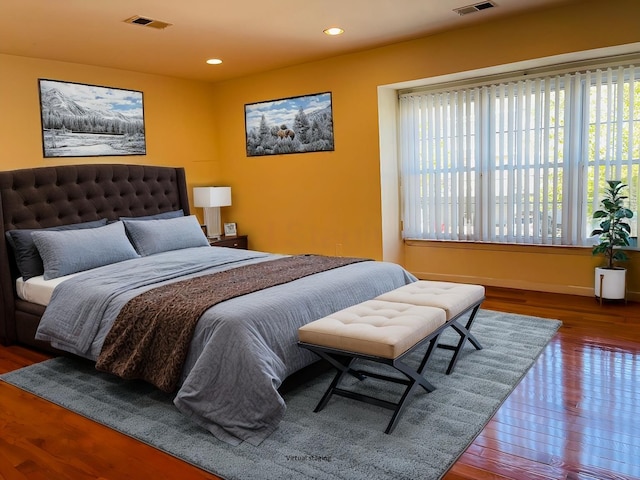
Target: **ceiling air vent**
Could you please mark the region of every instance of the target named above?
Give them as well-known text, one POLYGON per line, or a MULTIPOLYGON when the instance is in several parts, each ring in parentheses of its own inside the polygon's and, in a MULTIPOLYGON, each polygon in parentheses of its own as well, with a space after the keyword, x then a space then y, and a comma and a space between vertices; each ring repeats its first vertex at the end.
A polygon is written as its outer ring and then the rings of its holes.
POLYGON ((454 9, 453 11, 461 15, 465 15, 487 9, 492 8, 496 6, 492 1, 486 1, 488 2, 483 2, 454 9))
POLYGON ((140 16, 133 16, 123 21, 126 23, 134 24, 156 29, 164 29, 173 24, 155 20, 140 16))

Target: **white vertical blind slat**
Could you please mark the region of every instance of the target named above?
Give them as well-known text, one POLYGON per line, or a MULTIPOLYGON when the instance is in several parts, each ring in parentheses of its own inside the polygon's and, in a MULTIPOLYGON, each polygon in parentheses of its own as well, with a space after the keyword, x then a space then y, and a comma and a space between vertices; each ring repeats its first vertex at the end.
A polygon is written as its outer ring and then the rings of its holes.
MULTIPOLYGON (((548 179, 549 179, 550 164, 547 160, 542 162, 543 169, 542 188, 540 228, 541 236, 541 242, 546 244, 548 227, 548 217, 549 213, 548 209, 549 187, 548 179)), ((550 91, 551 87, 549 77, 544 82, 543 110, 544 114, 543 127, 544 132, 543 139, 543 157, 548 158, 550 151, 550 124, 551 120, 550 109, 550 91)))
POLYGON ((540 218, 539 214, 540 210, 541 196, 542 160, 541 161, 542 149, 542 128, 543 124, 542 105, 543 99, 541 94, 543 86, 541 78, 534 81, 534 87, 532 92, 534 108, 534 133, 533 158, 534 168, 532 176, 533 178, 533 190, 532 225, 532 230, 534 233, 540 231, 540 218))
POLYGON ((505 138, 505 154, 503 162, 506 174, 506 194, 507 200, 505 217, 507 241, 513 242, 518 234, 515 230, 515 225, 518 220, 516 217, 516 209, 518 201, 516 189, 515 175, 515 171, 517 167, 517 158, 514 154, 515 138, 516 134, 514 114, 515 106, 515 87, 513 83, 507 85, 506 95, 505 128, 504 132, 505 138), (508 158, 513 159, 513 164, 505 160, 508 158))
POLYGON ((506 201, 506 195, 504 177, 503 159, 505 154, 504 147, 504 137, 503 133, 504 129, 504 85, 500 85, 496 87, 497 92, 494 96, 497 104, 496 113, 496 127, 493 128, 496 132, 496 139, 497 157, 493 157, 496 164, 495 168, 496 172, 496 178, 498 198, 498 204, 497 225, 498 229, 497 238, 504 242, 504 235, 505 217, 504 208, 506 201))
POLYGON ((483 139, 486 143, 485 152, 485 184, 487 192, 487 201, 484 212, 487 216, 486 224, 488 229, 485 238, 491 241, 496 241, 496 228, 499 221, 498 210, 500 203, 500 191, 497 184, 499 177, 499 173, 496 163, 496 131, 495 122, 497 106, 494 100, 496 96, 496 87, 492 86, 484 91, 485 108, 488 110, 488 119, 483 139))
POLYGON ((432 183, 434 174, 432 152, 430 147, 433 143, 432 121, 429 117, 433 109, 431 95, 422 100, 426 107, 421 110, 422 140, 422 146, 421 150, 423 155, 421 164, 422 172, 421 183, 420 187, 424 190, 424 199, 427 205, 424 205, 421 222, 424 232, 429 233, 428 227, 431 223, 431 217, 434 211, 433 206, 435 199, 436 193, 433 189, 432 183), (425 132, 425 124, 429 128, 425 132))
POLYGON ((442 125, 444 138, 442 156, 442 165, 443 179, 441 183, 442 194, 443 204, 442 202, 441 234, 441 238, 446 239, 451 239, 449 230, 454 220, 451 215, 450 202, 451 200, 453 184, 451 176, 450 164, 455 154, 452 141, 456 125, 455 110, 452 105, 455 100, 455 91, 445 97, 446 101, 443 107, 443 121, 442 125))
MULTIPOLYGON (((626 167, 623 156, 623 140, 624 116, 621 114, 624 109, 624 83, 620 82, 616 82, 613 86, 616 90, 616 104, 614 112, 611 118, 612 125, 615 121, 615 135, 616 139, 615 144, 615 152, 614 156, 616 163, 616 177, 628 183, 628 177, 623 179, 623 163, 626 167)), ((624 78, 624 67, 618 67, 616 74, 616 78, 624 78)))
MULTIPOLYGON (((531 114, 533 106, 532 96, 533 94, 533 82, 523 82, 523 95, 524 105, 523 120, 524 136, 522 145, 524 172, 524 192, 523 215, 528 215, 528 212, 533 211, 533 205, 531 200, 532 188, 532 182, 535 178, 535 171, 532 167, 532 158, 530 146, 532 141, 532 136, 531 131, 532 127, 531 120, 531 114)), ((530 233, 528 228, 526 228, 525 237, 525 242, 534 242, 533 232, 530 233)))
POLYGON ((433 212, 432 210, 433 217, 431 227, 437 239, 442 239, 439 226, 441 223, 442 216, 441 212, 442 198, 441 194, 442 178, 441 157, 442 159, 442 146, 441 142, 442 136, 442 96, 436 96, 437 106, 435 110, 433 136, 431 142, 433 146, 433 162, 434 167, 433 186, 433 190, 438 193, 434 197, 433 212))

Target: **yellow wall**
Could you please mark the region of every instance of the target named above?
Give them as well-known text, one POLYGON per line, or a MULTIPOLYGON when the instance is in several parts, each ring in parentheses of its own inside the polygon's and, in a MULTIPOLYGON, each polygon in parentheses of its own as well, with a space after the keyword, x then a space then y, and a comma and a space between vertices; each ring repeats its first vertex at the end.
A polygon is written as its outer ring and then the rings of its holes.
MULTIPOLYGON (((586 248, 563 249, 538 247, 451 245, 424 243, 395 248, 396 239, 392 232, 397 219, 382 222, 383 202, 398 201, 387 190, 394 180, 388 177, 387 152, 379 139, 389 134, 379 130, 379 86, 568 53, 640 42, 637 20, 640 16, 640 3, 636 0, 611 0, 606 2, 588 1, 510 18, 360 53, 342 56, 216 84, 214 93, 216 111, 225 117, 224 125, 219 122, 215 137, 218 156, 223 163, 223 177, 234 189, 234 207, 225 215, 238 223, 239 230, 249 234, 252 248, 292 253, 305 252, 364 256, 402 261, 407 268, 423 278, 437 278, 589 295, 593 294, 593 267, 599 263, 586 248), (243 106, 248 103, 325 91, 332 91, 335 135, 335 152, 247 158, 245 154, 243 106)), ((631 263, 630 286, 634 292, 640 291, 637 266, 631 263)), ((384 98, 380 108, 388 109, 388 98, 384 98)))
POLYGON ((0 54, 0 169, 4 170, 64 164, 97 163, 134 163, 185 167, 188 180, 193 184, 210 184, 217 180, 220 167, 214 154, 214 139, 212 134, 217 117, 213 108, 212 89, 210 84, 112 69, 5 55, 0 54), (38 78, 44 78, 143 91, 147 149, 147 156, 121 156, 44 159, 42 151, 41 130, 38 87, 38 78))
MULTIPOLYGON (((237 221, 239 232, 249 234, 250 248, 285 253, 307 252, 362 256, 399 261, 422 278, 444 278, 515 287, 592 294, 594 260, 588 249, 424 243, 405 245, 398 241, 396 180, 392 173, 395 153, 388 143, 394 141, 385 114, 393 108, 392 94, 378 90, 380 86, 573 52, 640 42, 640 3, 636 0, 588 0, 385 47, 310 63, 225 82, 212 84, 96 67, 0 55, 0 168, 7 169, 66 163, 102 162, 137 163, 185 166, 190 185, 227 184, 233 187, 233 206, 222 210, 225 221, 237 221), (42 158, 37 83, 39 77, 141 90, 144 94, 148 155, 141 157, 112 157, 54 160, 42 158), (246 158, 243 107, 247 103, 327 91, 332 91, 336 151, 246 158)), ((631 291, 640 292, 638 257, 630 264, 631 291)))

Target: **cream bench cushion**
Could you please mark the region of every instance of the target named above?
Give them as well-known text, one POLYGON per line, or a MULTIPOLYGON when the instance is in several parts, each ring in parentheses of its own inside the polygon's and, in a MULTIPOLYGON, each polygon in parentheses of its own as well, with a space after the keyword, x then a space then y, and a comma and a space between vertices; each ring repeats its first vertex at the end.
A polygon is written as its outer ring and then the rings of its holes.
POLYGON ((441 308, 446 312, 446 320, 448 321, 466 311, 473 305, 483 301, 485 294, 485 288, 480 285, 463 284, 457 283, 419 280, 376 297, 377 300, 441 308))
POLYGON ((301 342, 352 352, 392 359, 396 358, 418 343, 446 322, 445 312, 440 308, 379 300, 373 299, 344 309, 300 327, 298 333, 301 342))

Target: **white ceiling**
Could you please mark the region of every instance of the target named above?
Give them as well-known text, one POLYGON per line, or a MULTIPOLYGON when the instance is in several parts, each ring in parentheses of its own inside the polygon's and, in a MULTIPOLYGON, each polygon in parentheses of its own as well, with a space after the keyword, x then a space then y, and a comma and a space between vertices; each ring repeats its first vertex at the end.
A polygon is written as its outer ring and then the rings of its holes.
POLYGON ((460 17, 453 9, 476 3, 472 0, 149 0, 0 0, 0 53, 93 65, 207 81, 219 81, 420 37, 447 29, 460 28, 492 19, 579 0, 493 0, 497 7, 460 17), (136 15, 170 23, 171 27, 161 30, 124 23, 125 19, 136 15), (335 24, 346 30, 339 37, 327 37, 322 30, 335 24), (213 57, 221 58, 224 64, 216 66, 206 65, 205 60, 213 57))

